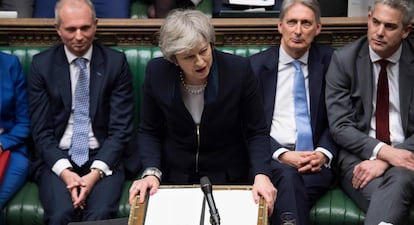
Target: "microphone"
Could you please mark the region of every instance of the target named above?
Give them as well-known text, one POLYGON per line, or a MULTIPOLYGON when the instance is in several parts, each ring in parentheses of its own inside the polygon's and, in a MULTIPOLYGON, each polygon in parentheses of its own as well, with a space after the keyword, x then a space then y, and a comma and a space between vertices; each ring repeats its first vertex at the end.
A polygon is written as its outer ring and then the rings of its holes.
POLYGON ((210 181, 208 177, 205 176, 200 179, 201 188, 204 194, 210 209, 210 223, 213 225, 220 225, 220 217, 217 209, 215 205, 214 199, 212 193, 212 186, 210 181))

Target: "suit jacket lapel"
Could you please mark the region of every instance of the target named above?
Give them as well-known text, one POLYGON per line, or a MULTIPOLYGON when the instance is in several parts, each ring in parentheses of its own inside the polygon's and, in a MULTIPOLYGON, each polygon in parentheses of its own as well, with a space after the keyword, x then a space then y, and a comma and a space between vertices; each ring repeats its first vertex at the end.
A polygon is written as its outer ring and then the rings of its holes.
POLYGON ((412 101, 413 96, 414 76, 413 78, 414 70, 414 57, 411 46, 404 46, 408 44, 403 41, 403 48, 399 68, 399 87, 400 109, 400 113, 403 127, 405 135, 407 133, 408 121, 408 116, 410 104, 412 101))
POLYGON ((309 53, 308 66, 309 80, 309 84, 310 112, 311 125, 313 132, 316 127, 317 120, 317 116, 319 112, 319 107, 320 101, 324 101, 324 99, 321 99, 322 95, 321 90, 322 92, 322 86, 324 82, 324 72, 323 70, 324 66, 322 62, 322 57, 320 53, 317 48, 311 47, 309 53))
POLYGON ((267 59, 265 62, 265 69, 262 74, 261 78, 261 84, 263 89, 263 93, 264 99, 264 106, 266 121, 270 128, 272 121, 275 103, 276 92, 277 82, 278 67, 279 51, 279 46, 273 49, 270 53, 272 54, 266 55, 267 59))
MULTIPOLYGON (((372 63, 370 58, 369 53, 368 43, 365 43, 362 47, 356 61, 356 72, 355 76, 358 81, 358 84, 373 84, 362 87, 358 87, 358 91, 361 97, 365 115, 372 115, 373 87, 374 84, 373 79, 372 63)), ((371 116, 367 116, 366 118, 369 118, 369 121, 365 121, 369 126, 371 116)))
POLYGON ((105 73, 104 63, 103 56, 99 48, 95 45, 94 46, 92 56, 90 64, 90 113, 91 119, 93 119, 95 114, 96 114, 98 104, 101 94, 105 73))
POLYGON ((72 102, 71 82, 69 64, 66 55, 64 52, 63 44, 58 50, 58 52, 56 55, 57 58, 55 62, 55 66, 53 68, 52 74, 59 77, 55 80, 57 80, 57 84, 59 88, 62 100, 63 103, 65 107, 65 111, 70 112, 71 112, 72 102))

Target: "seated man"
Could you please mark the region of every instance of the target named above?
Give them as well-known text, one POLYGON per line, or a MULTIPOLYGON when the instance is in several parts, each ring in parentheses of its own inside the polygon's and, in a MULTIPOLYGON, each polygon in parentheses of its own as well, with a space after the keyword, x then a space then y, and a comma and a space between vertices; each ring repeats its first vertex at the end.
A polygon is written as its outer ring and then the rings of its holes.
POLYGON ((382 222, 391 223, 395 225, 407 224, 410 206, 414 203, 414 99, 414 66, 412 62, 414 58, 414 41, 406 38, 410 35, 414 9, 411 0, 376 0, 368 15, 368 28, 367 35, 344 47, 334 53, 326 77, 326 101, 331 132, 334 139, 341 147, 338 158, 338 164, 340 168, 340 179, 343 190, 366 212, 365 225, 376 225, 382 222))
POLYGON ((278 190, 275 212, 272 218, 273 225, 281 224, 280 215, 285 212, 292 212, 296 220, 296 225, 306 225, 310 224, 309 212, 315 202, 332 186, 334 178, 330 165, 336 154, 337 148, 330 135, 326 112, 324 91, 325 87, 325 76, 333 50, 331 47, 318 45, 313 43, 314 37, 320 33, 321 27, 319 3, 315 0, 284 0, 282 5, 278 29, 282 36, 280 45, 259 53, 250 57, 253 70, 260 80, 264 102, 265 116, 271 138, 272 163, 274 170, 275 185, 278 190))
POLYGON ((74 220, 91 221, 109 219, 115 217, 122 192, 122 185, 125 179, 124 166, 121 160, 132 134, 133 124, 133 105, 132 76, 124 54, 94 41, 98 22, 91 0, 60 0, 56 5, 56 17, 55 26, 62 42, 34 56, 28 77, 28 87, 32 134, 36 148, 35 159, 38 166, 34 174, 44 212, 44 225, 65 225, 74 220))

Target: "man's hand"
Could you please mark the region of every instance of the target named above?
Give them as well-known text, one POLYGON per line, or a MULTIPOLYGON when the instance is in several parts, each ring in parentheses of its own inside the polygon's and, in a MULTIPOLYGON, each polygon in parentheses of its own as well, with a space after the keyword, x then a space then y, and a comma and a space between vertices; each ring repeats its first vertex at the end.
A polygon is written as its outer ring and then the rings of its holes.
POLYGON ((294 167, 297 168, 299 173, 315 173, 320 171, 323 165, 327 162, 327 158, 322 152, 316 151, 288 151, 284 153, 279 157, 280 161, 284 163, 294 167))
POLYGON ((78 200, 73 203, 75 208, 79 208, 84 209, 86 205, 86 201, 87 197, 92 190, 94 186, 100 179, 100 175, 98 171, 96 170, 92 170, 87 174, 82 177, 82 178, 85 183, 85 185, 80 187, 79 191, 78 200))
POLYGON ((394 147, 388 145, 384 145, 379 150, 377 158, 385 161, 392 165, 392 166, 405 168, 409 170, 414 171, 414 154, 410 151, 403 149, 394 148, 394 147))
POLYGON ((134 200, 135 196, 139 194, 140 195, 139 199, 139 203, 143 203, 145 201, 146 193, 147 189, 150 189, 149 194, 152 195, 156 193, 160 185, 160 183, 157 177, 150 175, 152 176, 147 176, 141 179, 135 180, 133 184, 131 186, 129 192, 129 204, 132 205, 134 200))
POLYGON ((313 151, 288 151, 283 153, 279 156, 279 160, 284 163, 296 168, 300 168, 307 164, 309 164, 312 159, 313 151))
POLYGON ((322 152, 318 151, 313 151, 311 155, 307 156, 306 161, 307 162, 309 162, 303 166, 299 168, 298 167, 298 172, 301 173, 315 173, 321 171, 322 167, 328 160, 327 158, 322 152), (310 161, 307 160, 311 159, 310 160, 310 161))
POLYGON ((390 165, 386 162, 382 160, 378 159, 374 160, 366 160, 361 162, 357 165, 354 167, 352 183, 354 188, 356 189, 363 188, 372 180, 377 177, 382 176, 385 171, 389 166, 390 165))
POLYGON ((69 169, 64 169, 60 175, 60 177, 64 182, 65 183, 68 190, 71 194, 73 204, 74 203, 75 208, 79 207, 79 204, 75 205, 75 202, 79 202, 79 189, 86 186, 86 183, 78 174, 74 172, 69 169))
POLYGON ((252 192, 254 201, 257 204, 259 202, 260 196, 262 196, 266 202, 268 207, 268 214, 269 216, 273 213, 274 205, 276 199, 277 191, 275 187, 273 185, 268 176, 261 174, 259 174, 255 176, 252 192))

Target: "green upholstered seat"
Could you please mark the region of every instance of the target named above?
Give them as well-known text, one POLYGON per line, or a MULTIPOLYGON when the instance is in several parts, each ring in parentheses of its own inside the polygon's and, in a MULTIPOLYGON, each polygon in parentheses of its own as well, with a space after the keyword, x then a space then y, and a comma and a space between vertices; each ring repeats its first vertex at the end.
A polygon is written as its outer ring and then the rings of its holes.
POLYGON ((39 199, 38 189, 35 183, 30 182, 26 182, 26 183, 6 206, 3 210, 2 215, 5 225, 28 225, 43 224, 42 221, 43 214, 44 212, 39 199))
POLYGON ((134 124, 136 128, 139 122, 140 106, 141 99, 140 95, 141 95, 142 84, 144 80, 145 73, 145 69, 146 65, 150 59, 155 57, 162 56, 162 54, 158 47, 117 47, 117 49, 124 52, 127 58, 128 63, 133 74, 134 98, 136 103, 135 106, 135 119, 134 124))
MULTIPOLYGON (((39 197, 38 188, 35 183, 28 181, 19 191, 14 197, 8 204, 5 208, 2 213, 4 224, 9 225, 39 225, 43 224, 43 214, 44 212, 40 202, 39 197)), ((126 181, 123 186, 123 190, 120 202, 118 213, 117 217, 128 217, 129 215, 130 207, 128 203, 129 193, 129 188, 133 181, 126 181)), ((60 201, 57 198, 56 201, 60 201)))
POLYGON ((365 215, 345 193, 341 189, 337 188, 330 191, 321 198, 312 209, 310 215, 313 222, 317 221, 317 224, 330 225, 334 225, 363 224, 365 217, 365 215))

